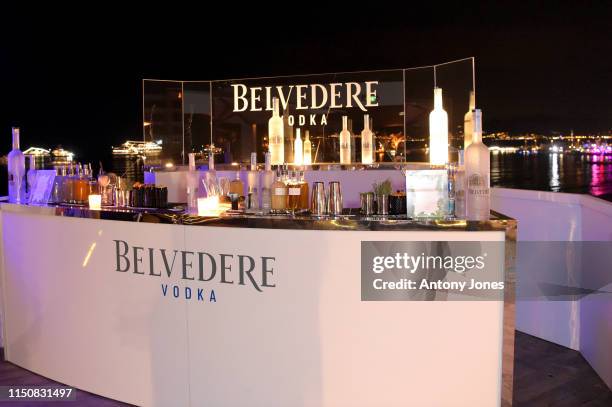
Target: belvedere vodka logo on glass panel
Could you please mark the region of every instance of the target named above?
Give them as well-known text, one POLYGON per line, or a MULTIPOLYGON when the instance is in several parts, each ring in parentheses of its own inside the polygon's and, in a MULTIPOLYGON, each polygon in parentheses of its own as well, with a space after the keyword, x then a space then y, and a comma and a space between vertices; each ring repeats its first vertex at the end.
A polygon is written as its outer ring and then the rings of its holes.
POLYGON ((221 81, 212 83, 212 134, 214 146, 223 150, 223 163, 245 162, 252 152, 256 152, 259 162, 263 161, 265 152, 271 152, 272 164, 314 165, 324 163, 338 163, 348 165, 354 163, 370 164, 385 161, 401 161, 404 153, 404 145, 400 145, 403 134, 404 88, 402 70, 387 71, 365 72, 221 81))
POLYGON ((166 248, 156 248, 139 246, 122 240, 113 240, 115 272, 150 278, 158 279, 160 283, 160 295, 166 298, 173 299, 181 298, 206 303, 215 303, 221 299, 218 293, 219 288, 225 285, 232 286, 238 289, 245 289, 260 293, 275 287, 275 257, 267 256, 254 257, 246 254, 230 253, 214 253, 206 251, 191 251, 166 248))

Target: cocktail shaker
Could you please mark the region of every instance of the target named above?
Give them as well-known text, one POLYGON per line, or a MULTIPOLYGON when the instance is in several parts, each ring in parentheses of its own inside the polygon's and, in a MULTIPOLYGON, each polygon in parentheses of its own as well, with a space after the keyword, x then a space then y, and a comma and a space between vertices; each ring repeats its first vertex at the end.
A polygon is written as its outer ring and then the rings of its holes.
POLYGON ((318 216, 327 214, 327 204, 326 200, 325 187, 323 182, 314 182, 312 191, 311 200, 311 211, 313 215, 318 215, 318 216))
POLYGON ((336 181, 329 182, 328 210, 330 215, 342 215, 343 206, 340 182, 336 181))
POLYGON ((363 215, 369 216, 374 214, 375 212, 375 196, 373 192, 369 192, 367 193, 362 193, 360 194, 361 204, 361 211, 363 215))
POLYGON ((377 206, 377 211, 378 215, 388 215, 389 213, 389 195, 381 194, 380 194, 376 196, 377 206))

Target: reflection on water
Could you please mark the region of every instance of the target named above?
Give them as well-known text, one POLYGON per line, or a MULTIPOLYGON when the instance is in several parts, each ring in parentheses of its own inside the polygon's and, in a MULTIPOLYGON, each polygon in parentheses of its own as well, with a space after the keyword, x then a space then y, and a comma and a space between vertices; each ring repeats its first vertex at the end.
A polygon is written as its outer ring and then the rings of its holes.
POLYGON ((560 184, 559 177, 559 154, 555 153, 551 156, 550 182, 549 184, 552 191, 558 192, 560 184))
POLYGON ((515 153, 498 154, 491 154, 491 185, 512 188, 575 193, 586 193, 606 199, 612 200, 612 160, 608 157, 571 154, 542 153, 526 155, 515 153))
POLYGON ((110 166, 106 165, 107 171, 115 172, 119 176, 126 177, 133 182, 135 181, 142 182, 144 181, 143 164, 143 160, 141 157, 127 156, 113 156, 110 160, 110 166))

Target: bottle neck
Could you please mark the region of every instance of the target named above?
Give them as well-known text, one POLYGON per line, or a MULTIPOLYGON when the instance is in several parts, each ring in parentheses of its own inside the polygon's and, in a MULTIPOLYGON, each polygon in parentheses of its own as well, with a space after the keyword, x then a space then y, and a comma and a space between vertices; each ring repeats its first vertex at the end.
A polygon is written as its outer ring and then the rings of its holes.
POLYGON ((12 131, 12 148, 15 150, 19 150, 20 148, 20 133, 19 128, 13 128, 12 131))
POLYGON ((472 109, 473 121, 473 142, 482 142, 482 113, 480 109, 474 109, 473 111, 472 109))
POLYGON ((443 109, 442 96, 442 89, 440 88, 435 88, 434 91, 434 109, 438 110, 442 110, 443 109))
POLYGON ((273 98, 273 115, 276 117, 280 116, 279 115, 279 102, 278 98, 273 98))
POLYGON ((368 130, 370 129, 369 120, 369 116, 370 115, 366 114, 364 116, 364 129, 368 130))
POLYGON ((470 91, 469 108, 469 110, 470 112, 475 109, 475 93, 474 91, 470 91))
POLYGON ((343 130, 347 130, 348 128, 348 117, 346 116, 342 116, 342 122, 343 130))

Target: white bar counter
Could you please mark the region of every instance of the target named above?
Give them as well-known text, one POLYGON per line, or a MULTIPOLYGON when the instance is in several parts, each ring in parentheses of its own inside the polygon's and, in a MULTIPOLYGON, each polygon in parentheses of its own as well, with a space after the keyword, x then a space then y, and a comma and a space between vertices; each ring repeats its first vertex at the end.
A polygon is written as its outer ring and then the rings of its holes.
MULTIPOLYGON (((0 204, 2 243, 2 329, 6 360, 53 380, 110 398, 142 406, 473 406, 495 406, 511 404, 514 322, 512 289, 507 287, 505 306, 503 301, 391 301, 369 302, 361 300, 360 250, 362 241, 506 241, 506 251, 516 234, 516 222, 505 219, 470 226, 463 222, 383 224, 379 227, 354 227, 355 223, 331 220, 303 228, 274 228, 274 220, 259 226, 248 220, 234 224, 205 219, 187 222, 166 212, 163 216, 126 210, 112 212, 0 204), (210 278, 213 261, 217 270, 215 276, 210 278)), ((506 281, 511 280, 512 254, 506 256, 506 281)))

